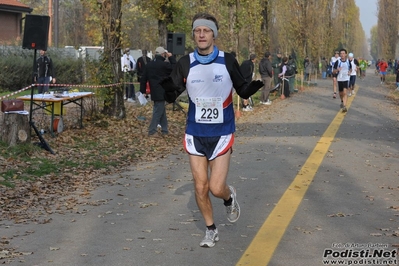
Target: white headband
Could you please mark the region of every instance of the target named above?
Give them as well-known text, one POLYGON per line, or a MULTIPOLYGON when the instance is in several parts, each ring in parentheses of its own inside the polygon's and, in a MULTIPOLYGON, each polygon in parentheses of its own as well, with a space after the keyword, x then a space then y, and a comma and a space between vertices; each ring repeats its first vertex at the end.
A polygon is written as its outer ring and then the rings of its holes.
POLYGON ((205 19, 198 19, 194 21, 193 26, 192 33, 194 36, 194 31, 196 27, 203 26, 209 27, 213 32, 214 34, 214 38, 216 38, 218 34, 218 31, 216 25, 213 21, 205 19))

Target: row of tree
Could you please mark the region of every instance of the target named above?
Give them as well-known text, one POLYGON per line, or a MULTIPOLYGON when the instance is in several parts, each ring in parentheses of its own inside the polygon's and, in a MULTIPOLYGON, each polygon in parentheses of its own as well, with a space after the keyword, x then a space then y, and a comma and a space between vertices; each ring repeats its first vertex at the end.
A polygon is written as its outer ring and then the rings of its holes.
MULTIPOLYGON (((77 47, 83 45, 104 45, 101 26, 102 12, 108 12, 100 7, 107 2, 120 2, 121 12, 115 19, 121 19, 120 46, 128 46, 134 48, 152 50, 159 45, 166 46, 166 32, 183 32, 190 36, 191 28, 191 18, 196 12, 205 11, 215 15, 220 20, 220 36, 218 44, 221 48, 230 51, 236 51, 240 59, 244 59, 251 53, 263 54, 267 50, 274 52, 278 49, 287 54, 296 53, 299 58, 307 56, 316 59, 323 57, 329 57, 336 49, 344 47, 362 57, 368 57, 369 53, 367 40, 359 19, 359 10, 354 0, 225 0, 218 1, 210 0, 194 0, 190 1, 180 0, 117 0, 107 1, 91 0, 87 1, 77 0, 21 0, 26 4, 34 8, 33 14, 48 14, 49 1, 58 1, 59 10, 57 19, 60 25, 59 29, 53 29, 58 36, 59 46, 71 45, 77 47)), ((374 59, 384 57, 394 59, 398 40, 398 22, 397 18, 399 0, 378 0, 378 24, 372 28, 370 42, 371 54, 374 59)), ((186 46, 188 50, 194 46, 189 37, 186 46)))
MULTIPOLYGON (((203 11, 213 14, 218 18, 220 26, 220 36, 217 44, 223 49, 228 51, 235 50, 240 59, 246 58, 249 53, 263 54, 267 49, 274 53, 278 48, 289 55, 293 51, 301 58, 308 56, 314 59, 331 56, 335 49, 342 47, 347 48, 356 54, 364 56, 368 55, 365 35, 359 20, 359 10, 354 0, 223 0, 219 1, 209 0, 135 0, 131 1, 125 0, 100 1, 96 0, 21 0, 26 4, 34 8, 33 14, 48 14, 48 1, 59 1, 59 18, 52 17, 59 21, 60 29, 54 29, 58 35, 59 46, 104 45, 103 41, 101 25, 104 9, 106 2, 120 2, 121 13, 114 18, 121 20, 120 46, 128 46, 132 48, 152 50, 159 45, 166 45, 166 32, 181 32, 188 35, 186 46, 189 50, 194 45, 189 37, 191 33, 191 19, 196 12, 203 11)), ((390 0, 381 2, 395 1, 390 0)))
POLYGON ((378 0, 378 23, 371 30, 371 38, 370 42, 371 46, 370 51, 371 56, 376 60, 377 58, 392 59, 396 58, 398 48, 398 40, 399 20, 397 19, 397 15, 399 11, 399 0, 378 0))
MULTIPOLYGON (((101 71, 104 75, 101 82, 117 82, 121 79, 118 67, 122 47, 152 50, 159 45, 166 46, 167 32, 178 32, 186 34, 186 49, 191 50, 194 44, 191 39, 191 19, 196 12, 207 12, 215 15, 219 22, 220 29, 217 44, 221 50, 237 52, 239 60, 247 59, 250 53, 261 55, 266 51, 274 52, 278 50, 287 55, 294 55, 298 61, 307 56, 316 61, 323 57, 329 58, 336 49, 345 48, 359 57, 368 57, 369 53, 365 34, 360 22, 359 9, 353 0, 188 0, 48 0, 59 1, 59 25, 63 25, 58 30, 59 46, 68 45, 78 46, 85 45, 104 45, 104 59, 101 71)), ((395 54, 398 23, 396 17, 398 6, 398 0, 379 0, 378 5, 379 10, 376 37, 372 31, 372 47, 376 49, 375 58, 382 56, 395 54)), ((111 100, 106 106, 108 113, 123 114, 122 88, 108 92, 111 100)), ((47 0, 22 1, 33 7, 36 14, 46 14, 47 0)))

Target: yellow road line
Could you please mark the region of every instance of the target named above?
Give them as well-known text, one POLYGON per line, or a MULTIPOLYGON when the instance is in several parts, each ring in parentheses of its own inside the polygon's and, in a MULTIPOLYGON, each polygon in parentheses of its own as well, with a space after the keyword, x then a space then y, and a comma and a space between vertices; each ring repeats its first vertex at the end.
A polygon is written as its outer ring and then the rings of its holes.
MULTIPOLYGON (((236 265, 268 265, 271 259, 273 254, 286 230, 297 210, 304 196, 327 152, 338 130, 344 119, 346 113, 339 111, 316 145, 312 152, 295 178, 283 195, 260 229, 251 243, 236 265)), ((349 108, 355 96, 348 97, 347 108, 349 108)), ((357 95, 357 86, 355 89, 357 95)))

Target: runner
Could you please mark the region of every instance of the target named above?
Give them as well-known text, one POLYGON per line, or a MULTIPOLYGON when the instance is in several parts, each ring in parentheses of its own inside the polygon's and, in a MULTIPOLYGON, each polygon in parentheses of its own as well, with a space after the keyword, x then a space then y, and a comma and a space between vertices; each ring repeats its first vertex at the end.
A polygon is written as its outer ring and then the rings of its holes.
POLYGON ((337 75, 338 88, 341 101, 341 104, 342 112, 347 112, 346 104, 347 102, 347 91, 349 83, 350 75, 352 69, 349 61, 347 58, 347 50, 345 49, 341 49, 339 53, 340 57, 340 59, 336 61, 333 68, 333 72, 337 75))
POLYGON ((354 54, 353 53, 349 53, 349 60, 351 64, 352 70, 352 71, 350 75, 349 86, 349 90, 348 95, 349 97, 355 94, 354 88, 356 80, 357 72, 359 64, 359 62, 354 58, 354 54))
POLYGON ((388 65, 386 61, 385 61, 383 57, 380 62, 378 64, 379 69, 380 73, 380 76, 381 84, 384 84, 385 82, 385 80, 387 72, 388 65))
MULTIPOLYGON (((334 70, 332 74, 333 82, 333 98, 336 98, 337 90, 337 76, 338 75, 334 74, 334 70)), ((330 63, 333 69, 335 63, 339 58, 339 52, 337 51, 335 51, 334 56, 331 58, 330 63)))
POLYGON ((235 123, 232 94, 234 88, 240 97, 247 99, 259 90, 264 85, 259 79, 248 83, 241 74, 237 60, 229 53, 219 51, 215 43, 218 33, 218 23, 215 17, 206 13, 200 13, 194 16, 192 23, 192 34, 196 47, 193 53, 184 56, 179 60, 170 77, 164 80, 161 84, 165 90, 165 99, 172 103, 186 88, 189 98, 189 107, 187 120, 186 133, 183 141, 185 150, 189 155, 189 159, 194 182, 196 202, 205 221, 206 229, 204 238, 200 243, 200 247, 213 247, 219 239, 219 232, 214 222, 212 202, 209 193, 216 197, 222 199, 226 208, 228 221, 232 223, 236 222, 240 216, 240 207, 237 201, 236 190, 233 186, 226 184, 234 139, 235 123))

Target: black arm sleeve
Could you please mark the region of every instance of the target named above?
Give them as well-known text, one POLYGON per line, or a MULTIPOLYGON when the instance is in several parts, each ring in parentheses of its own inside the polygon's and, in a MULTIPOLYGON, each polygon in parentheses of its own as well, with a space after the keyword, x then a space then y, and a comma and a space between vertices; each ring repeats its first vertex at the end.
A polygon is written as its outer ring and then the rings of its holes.
POLYGON ((168 103, 173 103, 181 93, 183 93, 186 88, 186 80, 188 75, 190 60, 188 55, 181 58, 177 63, 172 71, 171 75, 160 83, 165 90, 164 98, 168 103))

